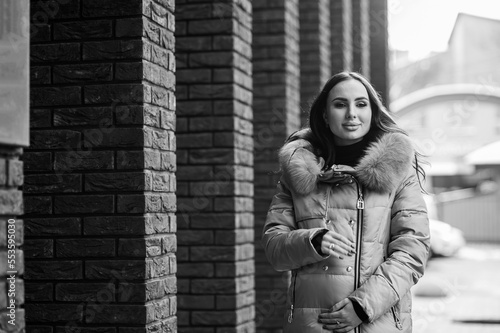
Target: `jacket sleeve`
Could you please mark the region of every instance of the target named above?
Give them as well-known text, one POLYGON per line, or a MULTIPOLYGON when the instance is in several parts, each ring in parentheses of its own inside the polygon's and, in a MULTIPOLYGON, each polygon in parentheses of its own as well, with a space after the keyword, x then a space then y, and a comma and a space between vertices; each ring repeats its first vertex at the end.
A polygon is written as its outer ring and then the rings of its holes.
POLYGON ((321 256, 315 249, 311 241, 318 233, 329 230, 321 228, 303 229, 298 229, 296 224, 292 196, 290 192, 286 187, 282 180, 278 184, 276 193, 273 198, 269 209, 267 215, 262 237, 262 242, 265 252, 267 258, 276 271, 284 271, 296 269, 306 265, 326 259, 329 256, 321 256))
POLYGON ((391 212, 390 241, 388 245, 388 255, 385 261, 379 266, 371 277, 348 297, 358 302, 363 308, 368 317, 368 321, 372 322, 389 310, 391 306, 397 303, 422 276, 428 257, 430 243, 429 228, 426 206, 420 190, 420 186, 414 168, 403 182, 396 193, 391 212))

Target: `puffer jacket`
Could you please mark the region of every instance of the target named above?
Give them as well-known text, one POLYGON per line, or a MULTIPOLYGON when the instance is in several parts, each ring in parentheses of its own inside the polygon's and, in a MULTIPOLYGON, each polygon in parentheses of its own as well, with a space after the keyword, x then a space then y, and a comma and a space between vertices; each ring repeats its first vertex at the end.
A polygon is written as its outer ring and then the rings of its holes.
POLYGON ((423 274, 428 254, 430 242, 427 213, 416 172, 413 166, 414 154, 413 145, 407 136, 397 133, 386 133, 375 142, 371 143, 355 168, 336 164, 326 171, 322 171, 324 160, 314 155, 312 147, 308 141, 301 139, 285 144, 280 151, 280 162, 283 173, 267 215, 262 241, 268 260, 277 271, 293 271, 288 296, 288 309, 284 319, 284 332, 310 333, 317 332, 327 332, 318 321, 318 315, 345 298, 358 302, 369 318, 354 330, 364 333, 412 332, 410 289, 423 274), (356 244, 356 254, 343 259, 321 255, 315 250, 311 240, 324 229, 336 231, 356 244))

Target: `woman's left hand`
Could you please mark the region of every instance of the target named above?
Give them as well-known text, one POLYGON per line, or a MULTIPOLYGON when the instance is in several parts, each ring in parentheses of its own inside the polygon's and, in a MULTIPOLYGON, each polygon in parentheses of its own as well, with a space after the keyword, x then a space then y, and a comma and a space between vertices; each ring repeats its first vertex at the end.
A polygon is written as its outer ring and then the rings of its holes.
POLYGON ((325 329, 330 330, 337 333, 342 333, 349 332, 362 323, 361 319, 357 315, 354 309, 352 302, 347 298, 346 298, 336 304, 332 308, 329 312, 321 313, 319 316, 319 321, 325 329))

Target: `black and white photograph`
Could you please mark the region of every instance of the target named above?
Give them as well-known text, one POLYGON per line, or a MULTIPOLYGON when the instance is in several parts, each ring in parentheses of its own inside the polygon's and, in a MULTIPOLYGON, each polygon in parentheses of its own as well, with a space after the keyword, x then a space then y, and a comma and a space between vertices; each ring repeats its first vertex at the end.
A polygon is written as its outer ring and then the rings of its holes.
POLYGON ((500 333, 500 40, 500 0, 0 0, 0 333, 500 333))

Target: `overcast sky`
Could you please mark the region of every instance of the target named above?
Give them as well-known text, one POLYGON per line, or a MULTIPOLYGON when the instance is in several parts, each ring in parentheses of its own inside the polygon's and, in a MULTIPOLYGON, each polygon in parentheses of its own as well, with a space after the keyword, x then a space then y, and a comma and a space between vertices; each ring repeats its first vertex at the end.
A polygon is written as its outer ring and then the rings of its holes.
POLYGON ((433 51, 445 51, 448 40, 458 13, 462 12, 491 18, 500 19, 500 0, 388 0, 389 16, 389 44, 392 49, 408 50, 410 53, 410 58, 415 60, 423 57, 433 51))

